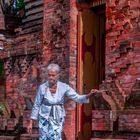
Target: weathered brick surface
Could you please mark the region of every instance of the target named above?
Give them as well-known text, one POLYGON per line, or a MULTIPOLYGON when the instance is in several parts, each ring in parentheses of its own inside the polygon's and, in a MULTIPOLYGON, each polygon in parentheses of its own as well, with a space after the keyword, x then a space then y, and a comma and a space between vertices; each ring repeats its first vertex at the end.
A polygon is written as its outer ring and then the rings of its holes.
POLYGON ((38 140, 38 134, 30 134, 32 135, 27 134, 23 134, 20 136, 20 140, 29 140, 33 139, 34 140, 38 140))
POLYGON ((127 96, 130 92, 135 79, 139 77, 139 69, 137 65, 140 63, 140 58, 139 54, 140 50, 139 45, 139 39, 140 33, 138 32, 139 26, 139 21, 140 11, 138 10, 140 6, 139 1, 137 0, 132 1, 122 0, 117 1, 113 0, 112 1, 108 0, 107 0, 106 7, 106 18, 107 16, 106 28, 107 32, 106 37, 106 73, 109 67, 115 70, 117 74, 117 78, 121 81, 122 86, 126 91, 127 96))
MULTIPOLYGON (((120 93, 123 93, 124 98, 130 94, 132 94, 133 87, 134 83, 135 85, 136 79, 140 77, 140 71, 139 67, 140 59, 140 54, 139 56, 140 51, 139 36, 140 36, 139 29, 139 22, 140 10, 139 12, 140 5, 138 0, 131 1, 123 0, 107 0, 106 3, 106 79, 110 79, 110 70, 114 70, 115 74, 116 72, 115 78, 119 80, 120 82, 120 93)), ((119 118, 118 124, 119 128, 118 127, 119 131, 123 131, 125 133, 124 134, 120 133, 120 138, 121 136, 128 139, 136 139, 140 136, 136 134, 133 134, 133 132, 139 132, 139 114, 135 112, 135 109, 133 105, 133 109, 132 112, 126 111, 122 112, 122 114, 117 114, 119 118), (132 135, 132 138, 128 137, 132 135), (126 132, 128 133, 126 135, 125 132, 126 132)), ((114 95, 118 95, 118 92, 116 91, 114 85, 113 87, 111 86, 115 92, 114 91, 114 95)), ((139 92, 139 88, 137 87, 136 91, 139 92)), ((107 89, 110 90, 110 88, 107 89)))
MULTIPOLYGON (((63 1, 50 1, 46 0, 44 4, 44 16, 43 37, 43 61, 44 65, 46 65, 50 62, 54 62, 58 63, 61 67, 62 69, 61 80, 65 82, 70 83, 75 89, 76 85, 76 57, 77 53, 76 50, 77 46, 76 41, 76 31, 77 33, 76 24, 76 18, 77 12, 76 5, 75 1, 71 1, 67 0, 63 1)), ((75 103, 73 102, 69 102, 66 106, 67 114, 64 132, 66 136, 67 139, 70 140, 75 139, 75 103)))
MULTIPOLYGON (((41 80, 41 75, 42 71, 41 66, 41 51, 42 43, 43 27, 41 23, 41 19, 42 21, 43 23, 43 17, 42 20, 40 17, 40 29, 32 29, 32 27, 26 27, 31 23, 22 23, 21 27, 15 30, 15 36, 11 36, 11 34, 1 35, 0 36, 0 47, 5 48, 2 50, 0 50, 0 58, 4 63, 5 77, 6 97, 6 101, 8 104, 8 108, 12 113, 7 116, 3 116, 7 119, 0 119, 1 125, 0 131, 1 130, 5 130, 5 129, 7 125, 7 130, 14 130, 20 116, 23 116, 23 126, 27 128, 28 121, 30 117, 31 107, 35 97, 37 88, 40 83, 44 81, 41 80)), ((5 16, 0 12, 0 21, 4 21, 1 18, 5 16)), ((36 27, 37 22, 34 21, 34 27, 36 27)), ((0 29, 4 29, 3 26, 0 26, 0 29)), ((30 17, 26 16, 25 20, 29 18, 30 17)), ((37 133, 36 129, 32 132, 37 133)), ((4 31, 2 32, 6 33, 8 32, 4 31)), ((28 13, 29 15, 29 10, 28 13)))
POLYGON ((140 115, 136 113, 133 112, 133 114, 124 114, 119 116, 119 131, 135 132, 140 132, 140 115))
POLYGON ((0 8, 0 29, 5 29, 4 17, 1 7, 0 8))
MULTIPOLYGON (((111 95, 111 97, 113 97, 115 103, 124 106, 124 103, 120 100, 117 99, 122 99, 131 94, 133 94, 133 87, 136 81, 136 79, 140 77, 140 71, 139 67, 140 59, 140 54, 139 56, 140 51, 139 36, 140 38, 139 27, 140 27, 139 20, 140 12, 138 9, 140 8, 140 4, 138 0, 131 1, 123 0, 107 0, 106 3, 106 81, 110 87, 108 85, 107 90, 109 91, 113 91, 111 95), (111 72, 109 71, 114 71, 115 74, 114 78, 119 80, 120 82, 120 87, 118 92, 116 89, 115 83, 113 87, 113 82, 114 82, 110 74, 111 72), (112 81, 109 85, 108 81, 110 80, 112 81), (116 96, 121 96, 119 97, 116 96)), ((126 111, 122 112, 122 114, 120 114, 116 113, 119 118, 118 124, 119 128, 118 127, 119 131, 123 131, 123 133, 118 134, 118 138, 134 139, 138 139, 140 135, 132 133, 135 132, 140 132, 139 127, 139 117, 140 117, 139 113, 135 113, 136 106, 133 105, 133 109, 132 112, 126 111)), ((92 119, 93 117, 93 128, 96 130, 95 128, 99 129, 106 130, 106 127, 102 121, 103 119, 102 119, 98 122, 100 115, 95 118, 96 114, 93 114, 92 119), (99 125, 104 127, 97 127, 95 126, 100 126, 99 125)), ((134 104, 136 105, 139 100, 140 99, 136 99, 138 97, 139 93, 139 89, 137 86, 136 91, 137 94, 134 95, 135 99, 136 100, 133 100, 134 104)), ((101 111, 97 111, 98 114, 101 111)), ((109 114, 105 114, 108 116, 109 117, 109 114)), ((107 118, 108 121, 110 119, 108 118, 107 118)))
MULTIPOLYGON (((6 77, 6 91, 7 101, 9 105, 9 109, 13 111, 14 115, 17 120, 20 115, 23 115, 23 126, 27 126, 30 115, 30 111, 25 110, 31 107, 27 105, 26 101, 26 97, 30 98, 33 102, 35 95, 36 89, 40 83, 46 80, 46 76, 45 69, 46 65, 50 62, 54 62, 59 63, 62 69, 62 73, 61 80, 71 84, 75 89, 76 85, 76 44, 76 30, 77 32, 76 25, 76 10, 75 1, 70 1, 66 1, 44 1, 44 10, 43 31, 43 35, 41 29, 37 32, 30 33, 24 34, 26 33, 25 28, 27 28, 26 23, 19 28, 15 30, 17 36, 13 38, 8 38, 1 36, 1 43, 5 50, 0 52, 0 58, 4 60, 4 66, 6 77), (43 45, 41 44, 43 39, 43 45), (70 35, 71 32, 72 38, 70 35), (71 71, 69 71, 70 69, 71 66, 71 71)), ((70 105, 73 104, 71 107, 66 107, 70 115, 67 116, 66 127, 65 131, 67 139, 75 139, 75 104, 73 103, 69 103, 70 105), (71 122, 71 127, 67 126, 67 122, 71 122)), ((9 122, 9 127, 12 128, 16 125, 9 122)))
POLYGON ((0 140, 14 140, 16 138, 13 136, 0 136, 0 140))
POLYGON ((92 130, 95 131, 112 131, 113 129, 113 122, 111 117, 112 115, 112 111, 108 110, 95 110, 93 111, 92 112, 92 130))

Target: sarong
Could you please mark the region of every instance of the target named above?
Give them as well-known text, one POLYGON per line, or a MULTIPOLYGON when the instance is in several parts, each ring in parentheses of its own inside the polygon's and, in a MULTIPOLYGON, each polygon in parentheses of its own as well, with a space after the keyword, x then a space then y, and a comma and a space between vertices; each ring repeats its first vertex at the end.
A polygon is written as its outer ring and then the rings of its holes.
POLYGON ((44 118, 40 116, 39 117, 39 140, 62 140, 62 132, 64 124, 64 118, 60 118, 59 121, 52 119, 54 118, 50 116, 48 119, 44 118))

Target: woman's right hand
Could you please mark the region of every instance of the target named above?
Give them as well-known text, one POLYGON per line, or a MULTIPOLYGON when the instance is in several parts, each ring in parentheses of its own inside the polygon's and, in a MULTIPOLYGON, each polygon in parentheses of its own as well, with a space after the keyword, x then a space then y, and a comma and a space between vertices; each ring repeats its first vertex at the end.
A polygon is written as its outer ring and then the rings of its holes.
POLYGON ((29 125, 27 127, 27 132, 30 134, 32 134, 32 120, 30 120, 29 125))

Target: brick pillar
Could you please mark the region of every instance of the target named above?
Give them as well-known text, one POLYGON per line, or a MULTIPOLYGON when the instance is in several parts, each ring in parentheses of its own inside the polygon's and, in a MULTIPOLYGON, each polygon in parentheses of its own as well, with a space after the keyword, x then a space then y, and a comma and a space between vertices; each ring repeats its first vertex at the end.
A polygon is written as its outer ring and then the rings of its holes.
MULTIPOLYGON (((4 44, 5 36, 4 38, 3 34, 0 33, 0 49, 1 47, 0 52, 0 60, 2 58, 3 54, 2 48, 4 48, 4 44)), ((5 29, 4 18, 4 17, 1 7, 0 8, 0 30, 1 30, 5 29)))
POLYGON ((43 31, 43 64, 46 65, 50 62, 55 62, 59 64, 61 66, 62 70, 62 80, 66 80, 66 78, 68 83, 69 68, 69 46, 70 46, 69 42, 70 22, 69 13, 70 11, 69 0, 64 0, 66 1, 61 0, 55 1, 49 0, 45 0, 44 3, 44 12, 43 31))
MULTIPOLYGON (((77 19, 78 11, 76 5, 76 1, 74 0, 70 0, 70 42, 69 65, 70 66, 69 69, 69 79, 70 85, 72 85, 75 90, 78 87, 76 86, 77 80, 77 49, 78 51, 77 46, 78 48, 77 39, 77 19)), ((71 109, 69 106, 67 109, 69 113, 67 119, 69 123, 70 124, 66 123, 66 127, 68 128, 65 129, 66 134, 69 135, 69 140, 75 140, 76 135, 75 131, 76 133, 76 106, 75 102, 71 101, 66 105, 71 106, 71 109)))
MULTIPOLYGON (((76 75, 77 55, 77 26, 77 20, 76 22, 77 13, 75 0, 59 0, 55 1, 49 0, 44 0, 44 12, 43 33, 43 53, 42 58, 43 56, 43 63, 45 67, 48 63, 53 62, 57 63, 61 66, 62 70, 61 81, 63 81, 70 84, 73 88, 76 88, 76 75)), ((74 102, 72 101, 68 101, 65 107, 67 116, 65 123, 65 127, 64 129, 67 140, 74 140, 75 138, 75 117, 76 109, 75 111, 76 106, 74 102)))
POLYGON ((106 33, 107 31, 106 38, 106 75, 107 75, 110 68, 115 70, 117 77, 120 81, 122 88, 126 91, 126 95, 128 95, 129 94, 134 83, 136 78, 140 77, 140 43, 139 39, 140 35, 139 29, 140 27, 140 23, 139 19, 140 15, 140 10, 139 12, 140 5, 139 0, 117 0, 119 1, 113 0, 107 0, 106 3, 106 33))
POLYGON ((0 29, 5 29, 4 17, 1 7, 0 8, 0 29))

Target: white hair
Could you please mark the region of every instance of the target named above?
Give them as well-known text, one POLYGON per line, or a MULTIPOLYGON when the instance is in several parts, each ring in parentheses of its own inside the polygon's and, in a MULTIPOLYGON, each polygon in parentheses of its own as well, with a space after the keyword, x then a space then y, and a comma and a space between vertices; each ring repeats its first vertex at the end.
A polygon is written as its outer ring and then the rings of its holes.
POLYGON ((54 70, 58 72, 59 74, 60 70, 60 66, 58 64, 52 63, 48 65, 47 68, 47 72, 51 70, 54 70))

